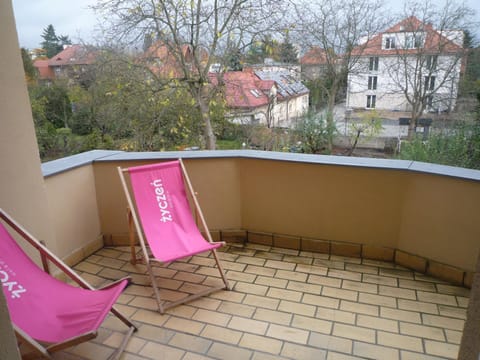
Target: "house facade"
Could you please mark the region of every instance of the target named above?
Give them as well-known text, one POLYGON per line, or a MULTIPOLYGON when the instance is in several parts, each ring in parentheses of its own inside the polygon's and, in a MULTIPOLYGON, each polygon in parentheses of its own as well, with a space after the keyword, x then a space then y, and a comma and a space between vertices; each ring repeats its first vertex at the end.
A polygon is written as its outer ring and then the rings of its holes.
POLYGON ((57 79, 67 79, 70 81, 75 81, 80 79, 86 72, 88 67, 94 63, 95 59, 95 53, 83 45, 77 45, 65 45, 63 50, 48 60, 44 60, 38 59, 34 61, 34 65, 38 71, 39 79, 49 81, 57 79))
POLYGON ((307 80, 316 80, 321 78, 325 72, 327 64, 327 55, 325 50, 317 46, 314 46, 307 51, 300 59, 302 79, 307 80))
POLYGON ((457 31, 440 31, 433 28, 431 24, 424 24, 413 16, 400 22, 383 33, 378 34, 365 44, 361 44, 355 50, 358 61, 348 77, 347 96, 346 103, 347 109, 375 109, 391 111, 412 111, 412 107, 418 107, 424 112, 436 112, 451 111, 455 108, 463 56, 463 32, 457 31))
POLYGON ((220 80, 217 74, 211 74, 210 79, 215 86, 223 82, 225 97, 229 111, 228 116, 233 123, 242 124, 257 124, 272 127, 289 128, 294 127, 298 119, 308 111, 309 91, 301 82, 296 79, 287 71, 255 71, 249 69, 242 71, 230 71, 222 74, 220 80))

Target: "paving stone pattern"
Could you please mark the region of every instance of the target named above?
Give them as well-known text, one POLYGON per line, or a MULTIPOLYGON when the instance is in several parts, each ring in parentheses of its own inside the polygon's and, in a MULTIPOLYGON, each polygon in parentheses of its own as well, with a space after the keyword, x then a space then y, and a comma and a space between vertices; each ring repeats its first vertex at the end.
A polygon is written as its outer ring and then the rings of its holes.
MULTIPOLYGON (((212 359, 299 359, 332 360, 365 359, 415 360, 456 359, 468 304, 469 290, 437 280, 390 263, 354 258, 349 258, 278 248, 255 244, 229 244, 222 249, 219 254, 233 290, 216 292, 209 296, 169 310, 163 316, 156 311, 156 303, 143 265, 132 266, 129 262, 129 247, 103 248, 74 267, 84 278, 96 287, 130 274, 134 281, 119 299, 117 308, 133 320, 139 329, 130 341, 121 359, 127 360, 146 359, 176 359, 189 360, 212 359)), ((221 282, 211 256, 205 254, 155 268, 165 297, 174 301, 178 296, 221 282)), ((107 359, 122 340, 121 334, 125 328, 116 318, 109 316, 100 330, 97 338, 57 355, 56 359, 107 359)))

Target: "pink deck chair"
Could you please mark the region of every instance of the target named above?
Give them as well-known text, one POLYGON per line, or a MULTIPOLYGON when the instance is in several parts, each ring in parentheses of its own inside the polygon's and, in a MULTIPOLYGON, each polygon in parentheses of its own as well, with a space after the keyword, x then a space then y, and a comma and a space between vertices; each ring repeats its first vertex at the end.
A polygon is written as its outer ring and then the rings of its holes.
POLYGON ((130 241, 132 249, 132 265, 136 262, 134 227, 136 228, 145 263, 151 280, 160 313, 172 307, 195 299, 221 289, 229 289, 229 285, 215 250, 224 244, 224 242, 213 242, 182 160, 176 160, 157 164, 134 167, 126 169, 118 168, 119 173, 129 206, 128 213, 129 217, 130 241), (188 295, 178 300, 170 302, 162 301, 159 288, 150 264, 151 261, 167 263, 206 251, 211 251, 215 260, 224 285, 220 287, 210 287, 200 292, 188 295), (208 241, 203 237, 194 219, 187 196, 186 187, 191 197, 195 210, 208 241), (129 173, 130 187, 133 193, 133 200, 126 180, 125 173, 129 173), (148 244, 152 257, 147 250, 148 244))
POLYGON ((50 358, 53 353, 96 337, 98 329, 110 311, 129 328, 119 349, 110 358, 118 359, 136 328, 131 322, 116 310, 113 306, 128 282, 127 278, 120 280, 101 289, 96 290, 85 281, 10 217, 7 213, 0 209, 0 236, 0 279, 10 315, 17 338, 30 351, 22 358, 50 358), (43 266, 43 270, 32 261, 14 239, 5 224, 39 251, 43 266), (49 274, 49 261, 79 285, 79 287, 62 282, 49 274))

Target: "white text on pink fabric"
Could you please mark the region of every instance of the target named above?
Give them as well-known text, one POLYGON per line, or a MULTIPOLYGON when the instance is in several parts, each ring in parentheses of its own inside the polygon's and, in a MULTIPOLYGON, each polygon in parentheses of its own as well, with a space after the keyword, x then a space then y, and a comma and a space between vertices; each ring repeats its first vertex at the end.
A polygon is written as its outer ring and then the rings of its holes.
POLYGON ((172 221, 172 217, 170 212, 168 209, 169 206, 161 178, 156 180, 154 180, 151 184, 154 188, 157 203, 161 213, 161 216, 160 221, 165 222, 163 223, 172 221))
POLYGON ((21 285, 18 282, 14 281, 10 281, 10 278, 9 273, 0 266, 0 280, 4 287, 6 287, 8 292, 10 293, 12 298, 20 298, 20 294, 26 292, 27 290, 21 285))

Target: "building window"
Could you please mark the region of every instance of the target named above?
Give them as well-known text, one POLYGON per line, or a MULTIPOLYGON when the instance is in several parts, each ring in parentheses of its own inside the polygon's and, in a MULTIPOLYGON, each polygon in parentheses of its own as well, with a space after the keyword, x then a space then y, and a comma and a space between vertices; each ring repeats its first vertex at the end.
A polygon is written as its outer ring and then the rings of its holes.
POLYGON ((378 71, 379 62, 379 58, 377 57, 370 57, 369 60, 369 70, 372 71, 378 71))
POLYGON ((427 91, 431 91, 434 90, 435 86, 435 76, 425 76, 425 88, 427 91))
POLYGON ((385 49, 394 49, 396 48, 395 41, 395 37, 391 36, 389 36, 385 38, 385 49))
POLYGON ((376 102, 376 95, 368 95, 367 98, 367 104, 366 108, 372 109, 375 108, 376 102))
POLYGON ((416 35, 407 35, 405 38, 405 47, 408 49, 418 48, 422 47, 422 35, 418 34, 414 34, 416 35))
POLYGON ((371 90, 376 90, 377 88, 377 76, 369 76, 368 79, 368 89, 371 90))
POLYGON ((438 56, 436 55, 428 55, 426 58, 426 68, 430 70, 436 70, 437 66, 438 56))
POLYGON ((427 109, 429 109, 433 108, 433 95, 428 95, 427 97, 426 95, 425 102, 425 107, 426 105, 427 109))

